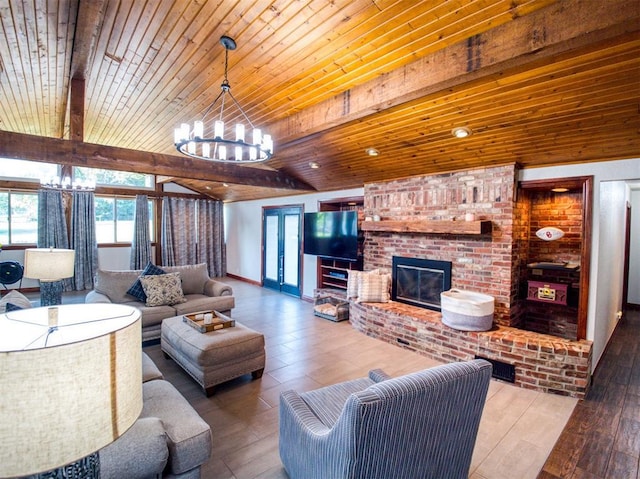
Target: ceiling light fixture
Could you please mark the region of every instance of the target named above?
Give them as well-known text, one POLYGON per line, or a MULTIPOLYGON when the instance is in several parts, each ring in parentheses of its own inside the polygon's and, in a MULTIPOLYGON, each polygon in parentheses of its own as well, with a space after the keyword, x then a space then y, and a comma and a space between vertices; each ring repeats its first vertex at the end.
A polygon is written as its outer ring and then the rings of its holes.
POLYGON ((562 187, 557 187, 555 188, 554 188, 550 191, 557 193, 561 193, 568 192, 569 190, 568 188, 562 187))
POLYGON ((370 156, 378 156, 380 151, 374 148, 368 148, 364 151, 370 156))
MULTIPOLYGON (((222 36, 220 42, 225 49, 224 79, 221 85, 221 91, 214 101, 206 110, 201 120, 193 122, 193 126, 183 122, 180 127, 175 129, 174 136, 174 142, 177 150, 183 154, 195 158, 219 162, 240 163, 253 163, 269 160, 273 154, 273 143, 270 135, 263 135, 261 130, 254 126, 245 112, 231 93, 227 76, 228 70, 228 51, 237 48, 234 40, 227 36, 222 36), (239 112, 234 113, 236 118, 240 116, 244 118, 252 129, 251 142, 245 141, 245 126, 241 123, 235 123, 235 133, 225 135, 225 101, 227 94, 239 112), (220 99, 219 110, 213 109, 220 99), (217 118, 213 118, 215 111, 219 111, 217 118), (211 112, 213 117, 208 117, 211 112)), ((230 116, 227 109, 226 118, 230 116)))
POLYGON ((319 169, 320 167, 320 166, 317 162, 313 161, 311 162, 309 162, 309 167, 313 169, 319 169))
POLYGON ((472 130, 466 127, 455 127, 457 128, 453 128, 451 132, 454 137, 459 138, 465 138, 472 135, 472 130))

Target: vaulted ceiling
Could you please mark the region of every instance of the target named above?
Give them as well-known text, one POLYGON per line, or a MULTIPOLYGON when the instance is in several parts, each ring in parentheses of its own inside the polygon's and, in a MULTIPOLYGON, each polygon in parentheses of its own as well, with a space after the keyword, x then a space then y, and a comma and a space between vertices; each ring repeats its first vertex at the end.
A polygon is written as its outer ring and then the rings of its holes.
POLYGON ((233 201, 359 187, 367 182, 474 167, 517 162, 525 168, 550 165, 640 157, 640 3, 636 0, 402 0, 238 0, 234 1, 176 0, 7 0, 0 2, 0 156, 151 173, 213 197, 233 201), (219 93, 224 71, 224 48, 218 43, 222 35, 232 36, 239 46, 229 53, 229 79, 234 94, 252 121, 275 138, 274 158, 256 166, 226 165, 183 157, 173 147, 173 129, 181 122, 196 120, 219 93), (474 132, 468 139, 453 138, 451 129, 464 125, 474 132), (365 153, 370 146, 380 151, 375 158, 365 153))

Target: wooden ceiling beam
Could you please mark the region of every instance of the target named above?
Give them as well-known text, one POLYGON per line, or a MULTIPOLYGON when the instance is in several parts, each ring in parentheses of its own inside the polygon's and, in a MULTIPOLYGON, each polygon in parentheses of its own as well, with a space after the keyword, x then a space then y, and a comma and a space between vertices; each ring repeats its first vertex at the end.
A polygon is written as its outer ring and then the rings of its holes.
POLYGON ((300 111, 264 127, 278 142, 278 148, 288 147, 327 131, 435 93, 444 91, 484 79, 493 80, 506 70, 513 72, 524 71, 551 61, 557 56, 593 45, 599 45, 640 31, 640 9, 629 10, 627 0, 609 0, 605 6, 579 0, 568 0, 545 8, 443 49, 366 83, 352 88, 330 99, 300 111))
POLYGON ((290 190, 313 191, 313 187, 304 182, 278 171, 267 169, 239 166, 164 154, 154 153, 69 140, 58 139, 17 133, 0 130, 0 157, 22 159, 64 165, 88 167, 185 178, 231 183, 290 190))
POLYGON ((104 7, 107 0, 79 0, 78 13, 74 34, 70 76, 71 79, 77 78, 84 79, 87 77, 87 69, 91 62, 97 37, 104 18, 104 7))

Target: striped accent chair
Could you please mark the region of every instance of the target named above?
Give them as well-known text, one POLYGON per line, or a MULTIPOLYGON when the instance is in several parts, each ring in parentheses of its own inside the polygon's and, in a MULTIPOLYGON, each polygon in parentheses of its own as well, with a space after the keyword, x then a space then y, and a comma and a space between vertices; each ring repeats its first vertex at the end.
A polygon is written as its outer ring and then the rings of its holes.
POLYGON ((284 391, 280 397, 280 423, 279 452, 290 479, 467 479, 476 438, 491 376, 491 364, 482 359, 439 366, 392 379, 380 370, 371 370, 368 378, 361 378, 299 394, 293 391, 284 391))

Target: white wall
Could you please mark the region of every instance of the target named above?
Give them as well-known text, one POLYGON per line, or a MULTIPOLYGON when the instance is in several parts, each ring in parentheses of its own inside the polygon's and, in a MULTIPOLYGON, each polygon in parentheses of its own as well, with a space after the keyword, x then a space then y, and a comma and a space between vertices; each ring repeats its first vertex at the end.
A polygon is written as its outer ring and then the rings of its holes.
POLYGON ((631 233, 630 242, 631 246, 630 250, 629 271, 628 298, 629 303, 640 305, 640 187, 637 185, 631 185, 630 195, 631 211, 631 233))
MULTIPOLYGON (((361 196, 365 193, 363 188, 352 189, 321 193, 317 193, 243 202, 227 203, 224 208, 227 258, 227 273, 256 282, 261 282, 261 270, 262 260, 261 256, 262 234, 262 208, 269 206, 303 205, 304 212, 318 212, 318 202, 339 198, 357 196, 361 196)), ((303 255, 302 274, 302 296, 308 298, 313 297, 313 291, 316 287, 317 261, 316 256, 303 255)))
POLYGON ((624 181, 602 181, 600 186, 599 216, 598 220, 601 233, 598 241, 600 254, 591 260, 597 261, 597 269, 599 278, 594 307, 596 321, 589 321, 588 326, 593 333, 588 337, 594 341, 593 353, 594 363, 599 360, 618 321, 617 313, 622 310, 622 299, 624 276, 624 258, 625 237, 624 233, 626 226, 626 204, 628 187, 624 181), (609 232, 620 232, 613 235, 609 232))
POLYGON ((630 159, 617 161, 579 164, 544 168, 526 169, 521 171, 519 179, 524 181, 577 176, 594 176, 592 237, 589 300, 587 322, 587 338, 594 342, 593 369, 597 365, 613 330, 617 322, 616 314, 620 308, 620 300, 622 296, 622 284, 619 276, 622 272, 620 255, 624 255, 624 248, 619 247, 618 237, 623 237, 624 221, 620 222, 620 216, 625 214, 617 210, 625 208, 624 201, 620 201, 620 185, 606 185, 601 189, 602 182, 631 182, 640 179, 640 159, 630 159), (616 266, 620 271, 607 266, 611 264, 616 266), (611 222, 607 221, 611 215, 611 222), (619 228, 612 231, 612 227, 619 228))

